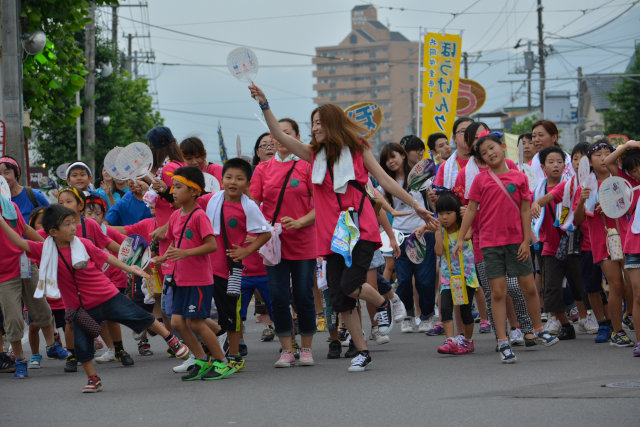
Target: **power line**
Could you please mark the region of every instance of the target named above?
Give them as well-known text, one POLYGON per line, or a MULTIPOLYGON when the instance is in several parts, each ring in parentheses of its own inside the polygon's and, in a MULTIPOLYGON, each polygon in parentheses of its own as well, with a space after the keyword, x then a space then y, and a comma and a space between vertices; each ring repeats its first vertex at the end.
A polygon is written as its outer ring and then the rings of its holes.
MULTIPOLYGON (((636 4, 640 3, 640 0, 635 0, 637 1, 632 2, 629 7, 619 14, 610 20, 599 26, 595 28, 590 29, 582 33, 571 36, 560 36, 556 34, 550 38, 567 39, 571 39, 585 35, 590 34, 610 24, 621 17, 634 7, 636 4)), ((622 5, 616 5, 618 7, 622 5)))
POLYGON ((161 26, 168 27, 174 27, 192 25, 197 25, 220 24, 226 23, 247 22, 268 20, 293 18, 309 16, 313 16, 333 14, 339 14, 351 12, 350 10, 341 10, 339 11, 334 11, 318 12, 299 14, 274 16, 266 17, 246 18, 226 20, 214 21, 205 21, 188 23, 170 24, 164 24, 161 26))

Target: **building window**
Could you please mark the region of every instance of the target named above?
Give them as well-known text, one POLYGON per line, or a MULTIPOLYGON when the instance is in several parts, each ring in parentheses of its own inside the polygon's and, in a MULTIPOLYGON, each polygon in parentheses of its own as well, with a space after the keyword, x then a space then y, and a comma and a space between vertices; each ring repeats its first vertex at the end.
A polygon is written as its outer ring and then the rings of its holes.
POLYGON ((350 44, 357 44, 357 36, 354 34, 350 36, 350 44))
POLYGON ((409 48, 408 50, 408 54, 411 55, 413 55, 413 48, 409 48))
POLYGON ((412 82, 414 81, 414 75, 410 75, 409 77, 409 81, 412 82))

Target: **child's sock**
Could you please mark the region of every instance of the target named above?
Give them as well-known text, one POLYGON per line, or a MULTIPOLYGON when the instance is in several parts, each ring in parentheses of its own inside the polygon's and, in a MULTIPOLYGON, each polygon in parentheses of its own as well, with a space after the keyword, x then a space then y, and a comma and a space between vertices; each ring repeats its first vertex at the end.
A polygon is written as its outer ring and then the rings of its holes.
POLYGON ((509 345, 509 343, 508 339, 504 339, 502 340, 498 340, 498 348, 499 348, 505 345, 509 345))
POLYGON ((114 341, 114 348, 116 353, 120 352, 118 351, 123 351, 123 345, 122 341, 114 341))
POLYGON ((168 343, 169 343, 175 338, 174 334, 170 332, 165 338, 164 336, 164 340, 168 343))
POLYGON ((534 334, 536 334, 536 335, 543 331, 543 327, 541 325, 541 327, 534 329, 534 334))

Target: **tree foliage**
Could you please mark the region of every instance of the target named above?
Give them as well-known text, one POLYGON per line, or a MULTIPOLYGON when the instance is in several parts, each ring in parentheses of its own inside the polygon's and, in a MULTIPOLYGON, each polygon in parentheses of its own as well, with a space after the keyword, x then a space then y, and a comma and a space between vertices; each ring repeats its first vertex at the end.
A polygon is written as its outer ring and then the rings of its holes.
POLYGON ((531 115, 533 116, 528 117, 517 123, 515 121, 507 132, 517 135, 522 135, 520 134, 528 133, 532 131, 532 126, 538 119, 536 115, 531 115))
MULTIPOLYGON (((640 97, 640 79, 636 77, 630 78, 623 78, 615 86, 613 90, 608 96, 613 105, 613 108, 604 112, 605 126, 605 130, 606 134, 623 134, 632 139, 640 138, 640 97)), ((633 63, 630 64, 626 71, 627 74, 640 74, 640 46, 636 48, 633 63)))

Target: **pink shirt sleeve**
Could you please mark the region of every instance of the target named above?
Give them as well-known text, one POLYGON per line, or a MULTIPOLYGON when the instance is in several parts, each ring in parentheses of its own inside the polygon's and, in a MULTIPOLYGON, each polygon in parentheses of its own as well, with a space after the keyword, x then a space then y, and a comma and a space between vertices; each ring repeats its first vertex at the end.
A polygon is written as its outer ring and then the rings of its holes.
POLYGON ((564 189, 567 183, 571 182, 569 181, 562 181, 557 185, 553 187, 549 194, 553 195, 553 200, 556 204, 561 202, 563 197, 564 189))
POLYGON ((446 162, 443 162, 439 167, 435 176, 433 184, 437 186, 443 186, 444 182, 444 170, 446 162))
POLYGON ((251 179, 251 183, 250 190, 251 196, 259 205, 263 200, 263 186, 264 184, 263 171, 267 162, 263 162, 258 165, 255 170, 251 179))

